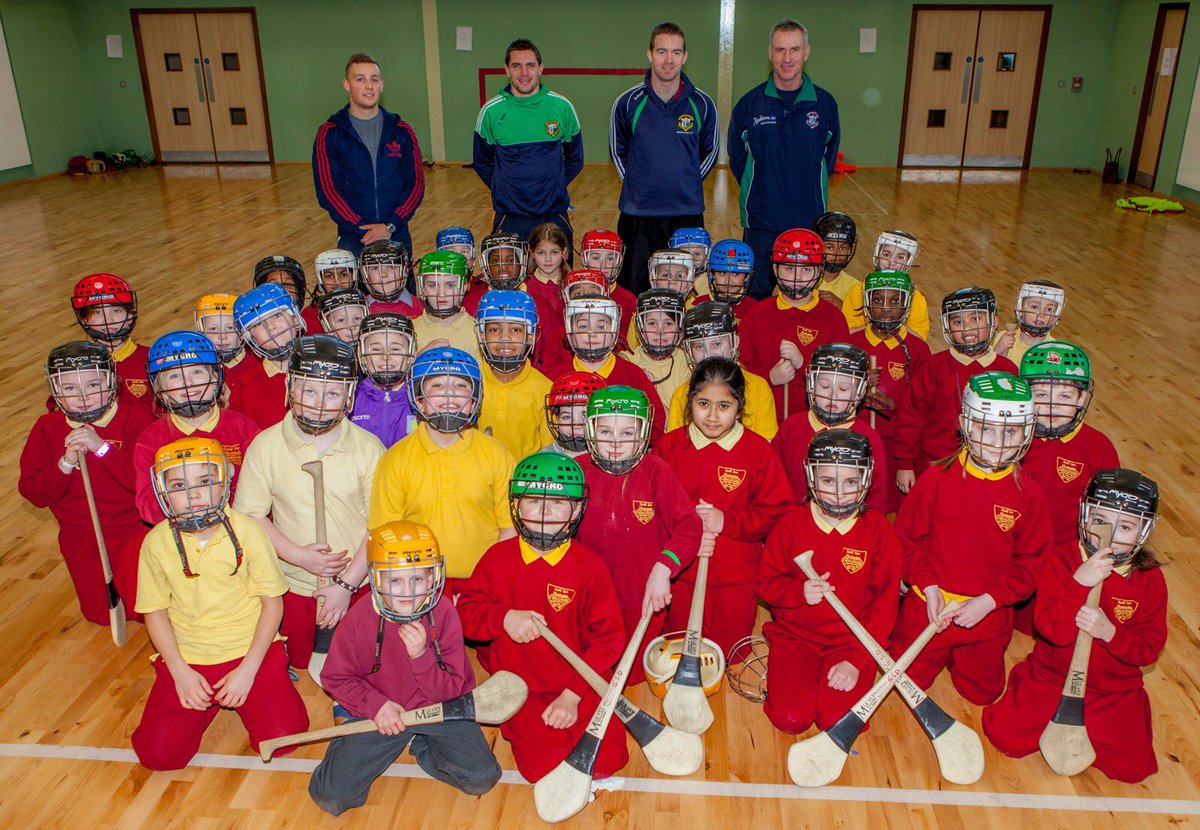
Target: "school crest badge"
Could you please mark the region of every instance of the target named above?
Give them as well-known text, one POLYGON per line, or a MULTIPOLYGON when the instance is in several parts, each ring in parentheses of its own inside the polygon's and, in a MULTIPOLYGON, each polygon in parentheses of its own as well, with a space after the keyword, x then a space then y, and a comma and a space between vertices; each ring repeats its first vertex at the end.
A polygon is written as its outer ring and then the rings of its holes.
POLYGON ((742 484, 746 477, 747 471, 743 469, 738 469, 725 466, 719 466, 717 470, 718 480, 722 487, 728 492, 732 492, 742 484))
POLYGON ((235 467, 240 467, 242 460, 242 453, 240 444, 222 444, 222 448, 226 456, 235 467))
POLYGON ((855 574, 864 567, 867 556, 867 552, 862 550, 843 548, 843 554, 840 560, 841 564, 849 574, 855 574))
POLYGON ((1069 483, 1075 480, 1082 474, 1084 465, 1080 462, 1072 461, 1059 456, 1057 458, 1056 472, 1058 476, 1063 483, 1069 483))
POLYGON ((819 113, 816 111, 809 111, 806 115, 806 124, 810 129, 814 129, 818 127, 820 122, 819 119, 819 113))
POLYGON ((633 513, 636 519, 644 525, 652 521, 655 515, 654 503, 650 501, 633 500, 633 513))
POLYGON ((143 397, 148 391, 149 385, 147 380, 139 378, 131 378, 125 380, 125 384, 129 392, 137 398, 143 397))
POLYGON ((993 505, 993 515, 997 525, 1002 531, 1007 532, 1011 530, 1015 525, 1016 521, 1021 517, 1021 513, 1011 508, 993 505))
POLYGON ((576 595, 576 590, 548 583, 546 587, 546 594, 548 602, 555 612, 559 612, 573 601, 576 595))
POLYGON ((815 330, 802 326, 797 326, 796 332, 799 343, 806 346, 810 344, 816 339, 818 332, 815 330))
POLYGON ((695 128, 695 118, 689 114, 681 114, 677 120, 677 127, 681 132, 689 133, 695 128))
POLYGON ((893 380, 899 381, 903 379, 906 373, 906 368, 904 363, 895 361, 889 361, 888 366, 888 373, 893 380))
POLYGON ((544 126, 546 134, 552 138, 556 138, 561 130, 561 126, 559 122, 555 120, 551 120, 546 122, 544 126))
POLYGON ((1134 600, 1124 599, 1113 597, 1113 615, 1119 622, 1124 623, 1128 621, 1134 614, 1138 607, 1139 603, 1134 600))

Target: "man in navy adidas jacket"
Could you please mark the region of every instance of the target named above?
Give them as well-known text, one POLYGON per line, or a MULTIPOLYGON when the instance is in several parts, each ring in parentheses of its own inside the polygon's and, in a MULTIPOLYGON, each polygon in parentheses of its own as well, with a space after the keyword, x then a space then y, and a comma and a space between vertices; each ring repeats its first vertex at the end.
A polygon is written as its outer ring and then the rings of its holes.
POLYGON ((351 57, 346 67, 344 87, 349 94, 349 103, 320 126, 314 143, 312 168, 318 201, 338 226, 337 247, 358 254, 364 245, 383 239, 394 239, 413 252, 408 223, 423 199, 424 191, 423 161, 416 135, 409 124, 378 105, 383 86, 378 64, 369 55, 358 53, 351 57))
POLYGON ((768 80, 746 93, 735 105, 729 125, 728 146, 730 169, 739 182, 743 238, 754 250, 755 262, 750 294, 758 299, 769 295, 772 287, 770 253, 773 242, 781 232, 794 228, 811 228, 817 217, 826 210, 828 176, 833 168, 841 138, 836 100, 825 90, 814 85, 803 69, 809 54, 808 31, 796 20, 786 19, 771 28, 769 55, 774 70, 768 80))
POLYGON ((619 283, 637 295, 649 287, 647 261, 652 252, 665 247, 672 233, 683 227, 704 227, 703 181, 716 161, 718 150, 718 115, 711 98, 693 85, 682 71, 687 55, 684 31, 674 23, 661 23, 653 29, 647 54, 651 66, 642 82, 615 99, 610 118, 610 155, 622 180, 618 232, 626 247, 619 283))

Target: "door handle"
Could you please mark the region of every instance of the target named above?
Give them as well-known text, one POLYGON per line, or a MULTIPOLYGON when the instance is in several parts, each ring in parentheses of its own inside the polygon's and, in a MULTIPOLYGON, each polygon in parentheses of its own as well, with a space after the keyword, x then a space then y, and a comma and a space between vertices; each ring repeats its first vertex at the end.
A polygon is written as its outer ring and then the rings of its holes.
POLYGON ((960 103, 966 105, 968 98, 968 94, 970 86, 972 57, 967 56, 966 61, 966 66, 964 70, 961 97, 960 103))
POLYGON ((204 69, 207 82, 207 86, 210 103, 216 103, 211 63, 209 58, 205 57, 204 60, 204 69))
POLYGON ((982 64, 983 60, 983 56, 977 56, 976 60, 977 66, 972 99, 972 103, 979 103, 981 83, 983 74, 982 72, 983 68, 982 64))
POLYGON ((194 66, 199 102, 203 103, 206 101, 204 85, 199 58, 194 58, 194 66))

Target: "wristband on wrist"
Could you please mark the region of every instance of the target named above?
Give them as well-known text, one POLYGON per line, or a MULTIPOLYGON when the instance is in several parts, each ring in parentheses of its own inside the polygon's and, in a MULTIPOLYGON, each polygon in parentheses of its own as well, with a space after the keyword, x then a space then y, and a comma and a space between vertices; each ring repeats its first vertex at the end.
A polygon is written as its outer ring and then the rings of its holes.
POLYGON ((93 455, 97 458, 102 458, 111 450, 111 446, 109 442, 105 441, 98 449, 93 452, 93 455))
POLYGON ((78 470, 78 464, 70 461, 64 454, 58 461, 58 466, 65 471, 66 470, 78 470))
POLYGON ((340 575, 330 578, 332 583, 342 588, 352 595, 355 593, 356 589, 350 584, 344 580, 343 580, 340 575))

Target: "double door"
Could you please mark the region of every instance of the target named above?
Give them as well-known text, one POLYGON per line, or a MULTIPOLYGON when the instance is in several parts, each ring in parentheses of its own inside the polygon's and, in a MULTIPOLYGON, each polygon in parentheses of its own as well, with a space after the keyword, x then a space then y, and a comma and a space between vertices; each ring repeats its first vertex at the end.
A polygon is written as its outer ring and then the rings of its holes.
POLYGON ((914 14, 899 164, 903 166, 964 167, 1026 167, 1031 146, 1050 9, 924 8, 917 7, 914 14))
POLYGON ((162 162, 270 162, 272 152, 254 11, 211 12, 207 11, 146 12, 133 10, 133 22, 156 158, 162 162))

